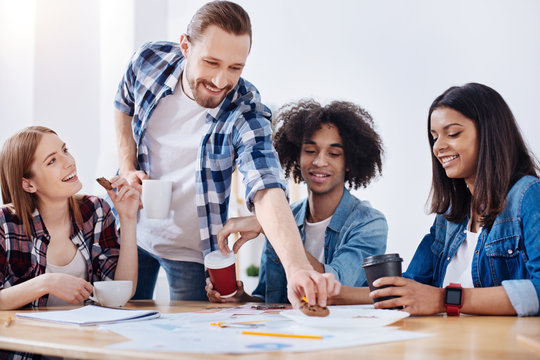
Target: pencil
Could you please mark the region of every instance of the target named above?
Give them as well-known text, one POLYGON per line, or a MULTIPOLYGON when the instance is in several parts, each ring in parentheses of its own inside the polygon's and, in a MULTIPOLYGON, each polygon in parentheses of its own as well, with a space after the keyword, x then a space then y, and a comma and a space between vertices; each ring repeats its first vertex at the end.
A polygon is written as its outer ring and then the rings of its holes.
POLYGON ((249 335, 271 336, 278 337, 302 338, 309 339, 321 339, 324 337, 317 335, 304 335, 292 334, 272 333, 258 332, 246 331, 242 331, 242 334, 249 335))
POLYGON ((264 320, 259 320, 261 321, 253 321, 233 322, 213 322, 209 324, 213 326, 224 327, 257 327, 261 325, 260 323, 265 322, 264 320))
POLYGON ((9 327, 12 323, 12 319, 13 318, 9 317, 4 321, 4 327, 9 327))
POLYGON ((516 337, 518 341, 520 341, 534 348, 538 351, 540 351, 540 340, 531 338, 531 337, 518 334, 516 337))
POLYGON ((262 321, 259 321, 255 322, 244 322, 230 323, 224 322, 210 323, 210 325, 217 326, 221 328, 230 328, 234 327, 239 328, 255 328, 260 326, 263 324, 258 324, 262 321))

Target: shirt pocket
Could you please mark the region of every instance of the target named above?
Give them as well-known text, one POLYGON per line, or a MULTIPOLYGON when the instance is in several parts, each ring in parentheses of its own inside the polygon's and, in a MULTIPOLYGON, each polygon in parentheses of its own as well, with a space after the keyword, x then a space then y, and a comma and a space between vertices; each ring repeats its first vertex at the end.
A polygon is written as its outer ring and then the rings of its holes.
POLYGON ((280 260, 272 246, 271 246, 268 241, 265 251, 265 254, 263 254, 267 257, 267 261, 268 260, 274 264, 281 264, 280 260))
POLYGON ((485 253, 488 260, 489 266, 493 281, 493 286, 499 285, 503 280, 516 279, 523 279, 529 277, 528 272, 525 265, 527 261, 527 256, 522 246, 521 237, 517 234, 494 239, 485 244, 485 253))
POLYGON ((35 277, 39 275, 39 266, 35 257, 31 252, 21 251, 14 251, 8 255, 10 256, 7 261, 9 265, 8 273, 13 277, 11 285, 14 285, 20 282, 19 280, 25 281, 35 277))

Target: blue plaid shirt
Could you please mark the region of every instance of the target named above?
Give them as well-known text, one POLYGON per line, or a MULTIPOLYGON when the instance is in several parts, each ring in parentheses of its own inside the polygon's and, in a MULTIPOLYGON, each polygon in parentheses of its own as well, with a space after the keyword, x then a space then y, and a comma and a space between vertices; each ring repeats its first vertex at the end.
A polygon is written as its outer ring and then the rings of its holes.
MULTIPOLYGON (((237 165, 244 178, 246 204, 249 210, 253 211, 253 199, 257 191, 267 188, 279 187, 286 190, 286 185, 277 154, 272 144, 271 111, 261 103, 260 95, 255 87, 241 77, 236 86, 217 108, 208 110, 206 117, 207 130, 200 143, 196 176, 196 200, 203 254, 217 248, 217 234, 227 219, 232 173, 237 165)), ((134 54, 120 83, 115 100, 116 108, 132 117, 133 136, 136 142, 138 167, 150 176, 150 162, 148 149, 142 141, 148 122, 160 99, 173 93, 184 67, 184 58, 177 43, 167 42, 152 42, 144 45, 134 54)))

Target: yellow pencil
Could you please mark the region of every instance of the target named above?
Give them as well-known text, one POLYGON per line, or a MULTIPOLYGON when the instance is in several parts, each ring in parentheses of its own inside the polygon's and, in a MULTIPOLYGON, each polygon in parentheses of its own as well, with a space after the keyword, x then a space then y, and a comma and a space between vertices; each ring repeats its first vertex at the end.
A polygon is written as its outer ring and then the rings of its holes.
POLYGON ((13 318, 9 317, 4 321, 4 327, 9 327, 12 323, 12 319, 13 318))
POLYGON ((257 327, 262 324, 259 323, 265 322, 263 320, 259 321, 254 321, 234 322, 214 322, 209 324, 213 326, 224 327, 245 327, 243 328, 250 327, 257 327))
POLYGON ((243 331, 240 333, 247 335, 257 335, 264 336, 285 337, 295 338, 316 339, 320 339, 324 338, 322 336, 314 335, 305 335, 291 334, 273 333, 257 332, 247 331, 243 331))

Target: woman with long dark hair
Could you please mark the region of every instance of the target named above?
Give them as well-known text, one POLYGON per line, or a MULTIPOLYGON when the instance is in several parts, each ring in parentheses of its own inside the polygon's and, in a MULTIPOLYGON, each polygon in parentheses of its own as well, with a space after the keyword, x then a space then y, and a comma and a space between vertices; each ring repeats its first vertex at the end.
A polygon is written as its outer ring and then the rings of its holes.
MULTIPOLYGON (((522 316, 539 314, 540 274, 540 184, 536 160, 526 145, 511 110, 500 95, 488 86, 476 83, 470 83, 463 86, 450 88, 434 100, 428 115, 428 137, 432 155, 433 177, 431 195, 431 211, 437 215, 429 234, 424 237, 403 277, 385 277, 373 282, 376 287, 391 286, 373 291, 369 296, 375 299, 388 296, 397 297, 375 303, 376 308, 402 307, 411 314, 432 314, 446 311, 450 316, 462 312, 476 314, 509 315, 516 314, 522 316)), ((366 288, 344 288, 339 302, 368 301, 366 288)))

